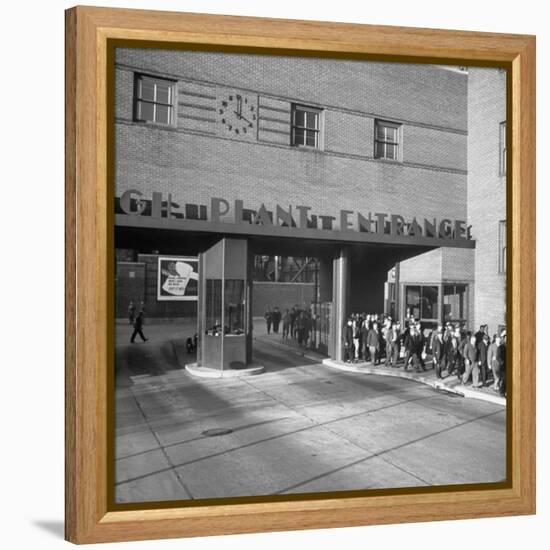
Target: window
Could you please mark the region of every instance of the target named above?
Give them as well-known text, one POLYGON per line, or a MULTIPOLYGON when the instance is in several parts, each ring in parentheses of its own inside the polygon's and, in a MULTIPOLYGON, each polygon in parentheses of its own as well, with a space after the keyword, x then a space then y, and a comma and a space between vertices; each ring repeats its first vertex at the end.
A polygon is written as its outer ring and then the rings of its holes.
POLYGON ((292 114, 292 130, 291 141, 293 146, 302 146, 321 149, 321 126, 322 110, 311 107, 297 105, 293 105, 292 114))
POLYGON ((506 273, 506 253, 507 249, 506 238, 506 220, 499 221, 499 250, 498 273, 506 273))
POLYGON ((401 149, 400 145, 401 137, 401 125, 396 123, 378 120, 375 120, 375 141, 374 154, 375 158, 392 160, 396 161, 400 161, 401 149))
POLYGON ((462 324, 467 322, 467 285, 461 284, 454 285, 443 285, 443 310, 444 322, 458 323, 462 324))
POLYGON ((437 321, 438 315, 438 308, 439 290, 437 286, 424 286, 406 286, 405 291, 405 305, 407 315, 413 315, 415 319, 422 321, 437 321))
POLYGON ((138 75, 136 79, 135 92, 135 118, 137 121, 150 122, 167 125, 173 124, 174 96, 175 83, 176 82, 142 75, 138 75))
POLYGON ((500 123, 499 138, 499 176, 506 176, 506 167, 507 163, 506 159, 507 157, 506 142, 506 121, 500 123))

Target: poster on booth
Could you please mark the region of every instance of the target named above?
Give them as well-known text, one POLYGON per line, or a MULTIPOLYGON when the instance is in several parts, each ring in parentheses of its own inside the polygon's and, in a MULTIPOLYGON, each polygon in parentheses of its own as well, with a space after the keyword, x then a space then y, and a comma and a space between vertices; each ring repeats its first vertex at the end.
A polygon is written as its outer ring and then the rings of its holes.
POLYGON ((196 301, 198 298, 198 257, 158 257, 158 286, 157 299, 160 301, 196 301))

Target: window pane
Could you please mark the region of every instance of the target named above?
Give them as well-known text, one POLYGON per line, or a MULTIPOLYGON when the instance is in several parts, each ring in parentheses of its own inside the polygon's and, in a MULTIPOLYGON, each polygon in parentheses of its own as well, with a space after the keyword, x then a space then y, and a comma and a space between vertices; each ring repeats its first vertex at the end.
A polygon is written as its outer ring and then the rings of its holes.
POLYGON ((157 104, 156 107, 156 120, 154 121, 165 124, 169 124, 170 122, 170 107, 163 105, 157 104))
POLYGON ((138 119, 148 121, 154 121, 154 104, 150 103, 147 103, 139 101, 138 104, 138 119))
POLYGON ((398 159, 397 158, 397 147, 396 145, 386 144, 386 158, 394 160, 398 159))
POLYGON ((155 87, 154 83, 150 81, 145 79, 140 79, 140 89, 139 98, 151 101, 154 101, 154 95, 155 87))
POLYGON ((245 293, 244 280, 228 280, 225 281, 225 324, 230 334, 242 334, 244 331, 244 297, 245 293))
POLYGON ((465 320, 466 285, 444 285, 444 320, 451 322, 465 320))
POLYGON ((305 143, 305 130, 299 128, 295 128, 294 131, 294 143, 297 145, 304 145, 305 143))
POLYGON ((376 139, 383 141, 385 140, 385 127, 381 124, 377 124, 376 131, 376 139))
POLYGON ((304 111, 296 109, 295 114, 295 125, 304 127, 305 125, 305 117, 306 113, 304 111))
POLYGON ((157 94, 156 101, 162 103, 171 103, 171 99, 170 95, 171 87, 169 84, 157 84, 157 94))
POLYGON ((221 323, 222 305, 222 281, 218 279, 206 279, 206 293, 205 297, 206 315, 206 320, 205 333, 213 335, 221 335, 222 331, 221 323))
POLYGON ((406 286, 406 306, 408 315, 413 315, 416 319, 420 319, 420 305, 421 295, 420 286, 406 286))
POLYGON ((318 113, 312 112, 308 112, 306 118, 306 123, 307 127, 313 129, 317 129, 318 127, 318 113))
POLYGON ((438 311, 438 287, 434 286, 422 286, 422 306, 421 311, 422 319, 437 319, 438 311))
POLYGON ((316 145, 316 132, 311 130, 306 130, 306 145, 313 147, 317 146, 316 145))
POLYGON ((397 129, 395 128, 388 127, 387 130, 387 141, 390 141, 396 143, 397 141, 397 129))

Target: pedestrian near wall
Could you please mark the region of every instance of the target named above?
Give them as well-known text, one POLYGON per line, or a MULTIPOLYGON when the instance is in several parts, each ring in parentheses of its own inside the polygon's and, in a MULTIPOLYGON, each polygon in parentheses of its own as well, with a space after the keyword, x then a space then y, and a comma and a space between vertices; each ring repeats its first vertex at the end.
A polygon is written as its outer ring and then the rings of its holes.
POLYGON ((273 332, 277 335, 279 331, 279 327, 281 319, 281 313, 278 307, 277 306, 273 308, 272 314, 273 332))
POLYGON ((285 309, 282 319, 283 324, 282 327, 282 335, 283 339, 288 339, 289 335, 290 327, 290 313, 289 309, 285 309))
POLYGON ((138 314, 134 321, 134 330, 131 337, 131 343, 135 343, 135 338, 138 334, 144 342, 148 340, 143 334, 144 314, 144 309, 142 308, 138 314))
POLYGON ((296 330, 296 322, 298 317, 299 311, 298 313, 298 308, 295 304, 295 306, 293 306, 290 312, 290 337, 294 339, 298 338, 297 337, 296 330))
POLYGON ((271 333, 272 323, 273 314, 270 307, 268 307, 268 308, 264 314, 264 317, 266 321, 266 328, 268 336, 271 333))

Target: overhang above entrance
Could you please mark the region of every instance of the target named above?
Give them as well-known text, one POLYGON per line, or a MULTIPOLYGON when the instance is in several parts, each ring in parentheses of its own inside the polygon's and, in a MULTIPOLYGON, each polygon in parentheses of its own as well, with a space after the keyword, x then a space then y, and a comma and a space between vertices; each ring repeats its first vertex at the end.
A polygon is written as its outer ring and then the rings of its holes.
POLYGON ((349 243, 366 243, 434 248, 439 247, 475 248, 475 241, 471 239, 440 238, 421 235, 403 235, 387 233, 355 231, 328 230, 296 227, 270 226, 248 223, 239 224, 219 221, 199 220, 175 218, 155 218, 150 216, 115 214, 115 225, 119 227, 150 229, 160 229, 232 236, 238 236, 275 237, 281 239, 303 239, 324 242, 349 243))

